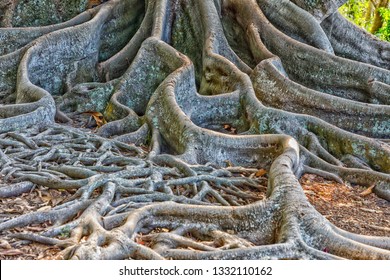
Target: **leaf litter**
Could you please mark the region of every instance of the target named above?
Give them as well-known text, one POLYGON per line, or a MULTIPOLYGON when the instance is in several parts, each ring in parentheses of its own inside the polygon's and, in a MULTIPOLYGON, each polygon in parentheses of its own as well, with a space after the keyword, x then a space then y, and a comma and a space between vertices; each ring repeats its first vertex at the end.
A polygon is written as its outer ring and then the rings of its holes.
POLYGON ((330 181, 316 175, 310 174, 306 174, 299 180, 302 186, 306 195, 310 202, 316 209, 319 212, 332 223, 340 228, 353 233, 375 236, 386 236, 390 237, 390 202, 380 198, 373 193, 374 184, 369 187, 355 186, 351 186, 348 184, 342 184, 332 181, 330 181))
MULTIPOLYGON (((11 237, 12 234, 19 233, 38 233, 43 231, 50 227, 51 223, 43 223, 41 224, 32 224, 23 228, 17 228, 5 231, 0 233, 0 260, 23 260, 44 259, 48 260, 53 259, 57 259, 57 256, 61 249, 54 246, 50 246, 28 241, 23 241, 11 237)), ((22 194, 18 197, 4 198, 0 198, 0 221, 8 220, 19 215, 37 211, 44 211, 56 206, 73 194, 68 191, 55 190, 42 187, 36 187, 31 192, 22 194)))

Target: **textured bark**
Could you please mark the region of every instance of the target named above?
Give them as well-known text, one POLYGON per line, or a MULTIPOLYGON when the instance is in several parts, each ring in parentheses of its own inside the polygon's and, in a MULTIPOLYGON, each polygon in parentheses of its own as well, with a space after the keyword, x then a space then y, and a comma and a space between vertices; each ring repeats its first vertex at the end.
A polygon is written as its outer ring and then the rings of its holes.
MULTIPOLYGON (((73 197, 66 202, 49 210, 26 214, 0 223, 0 231, 50 221, 53 227, 40 234, 19 234, 15 237, 63 247, 64 258, 83 259, 338 259, 390 259, 390 238, 351 234, 335 227, 310 205, 298 181, 302 174, 309 172, 334 180, 375 187, 373 191, 379 196, 390 201, 390 71, 390 46, 349 23, 338 14, 337 7, 344 1, 230 0, 111 0, 63 22, 44 26, 48 21, 42 8, 40 21, 24 21, 25 27, 13 27, 19 2, 0 7, 7 10, 0 33, 0 117, 0 164, 3 181, 0 190, 1 197, 16 196, 37 186, 75 191, 73 197), (70 116, 87 111, 101 112, 108 122, 99 129, 97 135, 56 121, 68 122, 70 116), (261 201, 256 194, 265 180, 253 176, 259 168, 268 171, 267 197, 261 201), (234 128, 237 135, 227 133, 223 126, 234 128), (133 144, 149 146, 147 153, 133 144)), ((69 6, 69 15, 81 2, 69 6)))

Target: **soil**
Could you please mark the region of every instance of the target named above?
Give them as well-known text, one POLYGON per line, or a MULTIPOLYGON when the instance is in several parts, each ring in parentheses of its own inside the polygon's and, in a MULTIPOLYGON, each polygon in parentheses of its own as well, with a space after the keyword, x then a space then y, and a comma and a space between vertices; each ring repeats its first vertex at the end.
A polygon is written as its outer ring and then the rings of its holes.
MULTIPOLYGON (((327 180, 318 176, 310 174, 305 174, 300 180, 307 197, 314 207, 331 222, 342 229, 359 234, 375 236, 390 236, 390 202, 379 198, 368 189, 360 186, 352 186, 327 180)), ((14 233, 33 232, 41 232, 52 225, 45 223, 46 224, 33 225, 23 228, 18 228, 0 233, 0 260, 44 260, 61 259, 60 249, 54 246, 49 246, 27 241, 21 241, 10 236, 14 233)), ((24 194, 16 198, 10 198, 0 199, 0 220, 6 220, 14 216, 39 210, 44 211, 60 203, 72 195, 69 191, 50 190, 42 187, 34 188, 30 193, 24 194)), ((265 186, 262 193, 259 189, 253 190, 253 195, 260 199, 264 199, 265 191, 265 186)), ((265 178, 266 174, 257 174, 265 178)))
POLYGON ((310 174, 306 174, 299 180, 307 197, 313 206, 326 218, 332 223, 338 227, 353 233, 375 236, 385 236, 390 237, 390 202, 376 196, 369 188, 358 186, 351 186, 347 184, 342 184, 335 182, 326 180, 318 176, 310 174))

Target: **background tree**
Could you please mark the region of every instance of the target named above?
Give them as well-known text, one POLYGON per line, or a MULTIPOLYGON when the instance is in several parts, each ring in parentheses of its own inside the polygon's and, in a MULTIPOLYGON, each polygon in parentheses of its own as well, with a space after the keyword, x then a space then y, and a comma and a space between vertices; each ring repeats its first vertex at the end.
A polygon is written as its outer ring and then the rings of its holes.
POLYGON ((79 0, 58 1, 54 0, 21 0, 0 5, 3 10, 0 51, 0 134, 1 197, 17 196, 36 186, 68 191, 74 195, 59 205, 0 222, 0 231, 46 222, 53 226, 44 232, 12 235, 19 238, 60 246, 65 258, 96 259, 143 258, 152 259, 235 259, 294 258, 333 259, 342 258, 369 259, 390 259, 390 238, 355 235, 339 229, 319 214, 307 200, 298 180, 303 173, 312 173, 341 182, 370 186, 378 196, 390 200, 389 98, 390 86, 390 46, 358 28, 339 14, 338 8, 344 1, 324 0, 256 0, 113 0, 80 13, 89 3, 79 0), (90 112, 101 126, 96 133, 74 127, 81 112, 90 112), (264 181, 258 172, 268 172, 267 198, 260 200, 256 195, 264 181), (147 146, 147 151, 131 143, 147 146))
POLYGON ((387 0, 376 1, 372 0, 349 0, 340 8, 340 12, 349 19, 360 27, 364 28, 371 33, 374 34, 383 40, 389 40, 389 34, 387 24, 388 26, 390 10, 388 9, 389 3, 387 0))
POLYGON ((384 8, 387 8, 388 6, 389 1, 387 0, 380 0, 375 6, 376 9, 375 10, 374 14, 373 23, 371 27, 371 33, 375 34, 383 25, 383 17, 380 11, 384 8))
POLYGON ((366 1, 366 7, 365 14, 364 27, 367 28, 368 28, 369 24, 370 24, 373 12, 373 3, 370 1, 366 1))

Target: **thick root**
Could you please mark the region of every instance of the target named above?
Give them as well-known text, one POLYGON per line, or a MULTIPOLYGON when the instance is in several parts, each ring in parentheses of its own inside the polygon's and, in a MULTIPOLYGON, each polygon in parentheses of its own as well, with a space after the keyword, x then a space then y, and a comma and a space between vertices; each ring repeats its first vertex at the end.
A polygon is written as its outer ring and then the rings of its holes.
POLYGON ((70 259, 390 259, 389 237, 371 237, 348 233, 335 227, 310 205, 297 178, 308 171, 329 179, 370 186, 377 195, 390 201, 390 189, 389 108, 390 76, 387 67, 387 44, 375 42, 371 52, 372 40, 340 18, 335 1, 321 1, 308 7, 306 1, 228 0, 187 0, 167 1, 111 0, 62 23, 30 28, 12 28, 16 6, 0 7, 5 13, 0 22, 10 28, 0 29, 0 37, 10 39, 0 49, 0 121, 0 197, 20 196, 36 187, 65 190, 72 195, 61 204, 1 221, 0 230, 7 235, 11 229, 47 222, 51 226, 40 233, 22 232, 11 237, 62 247, 61 257, 70 259), (102 114, 104 122, 98 124, 97 135, 86 129, 71 128, 68 116, 76 116, 84 111, 102 114), (364 39, 358 54, 339 39, 356 37, 364 39), (347 27, 345 36, 331 26, 335 22, 347 27), (63 121, 64 125, 53 124, 55 120, 63 121))

